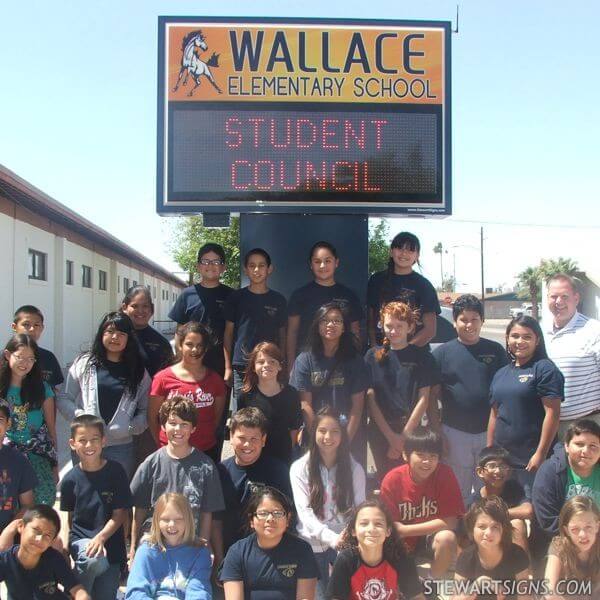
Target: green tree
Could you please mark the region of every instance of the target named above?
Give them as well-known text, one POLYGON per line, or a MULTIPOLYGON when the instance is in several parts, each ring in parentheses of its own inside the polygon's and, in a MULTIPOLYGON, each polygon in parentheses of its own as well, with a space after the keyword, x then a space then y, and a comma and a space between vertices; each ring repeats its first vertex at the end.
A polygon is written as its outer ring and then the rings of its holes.
POLYGON ((556 259, 543 259, 540 264, 540 268, 542 275, 544 281, 548 281, 550 278, 559 273, 563 273, 570 276, 577 276, 580 272, 576 261, 569 258, 559 257, 556 259))
POLYGON ((198 249, 204 244, 210 242, 217 243, 224 247, 228 268, 222 277, 223 283, 236 288, 240 286, 239 260, 240 256, 239 217, 231 217, 230 228, 211 228, 205 227, 201 216, 178 217, 171 226, 171 233, 167 246, 172 257, 182 270, 188 273, 190 284, 195 281, 198 249))
POLYGON ((517 293, 518 297, 528 299, 532 305, 532 317, 538 320, 538 304, 540 297, 540 292, 543 275, 540 266, 536 267, 528 267, 518 275, 518 289, 517 293))
POLYGON ((386 219, 380 219, 376 224, 370 223, 369 228, 368 256, 369 262, 369 270, 370 274, 375 272, 384 270, 387 268, 389 256, 389 225, 386 219))
POLYGON ((444 279, 443 262, 443 252, 444 252, 442 243, 438 242, 433 248, 433 252, 440 255, 440 282, 442 286, 443 284, 444 279))

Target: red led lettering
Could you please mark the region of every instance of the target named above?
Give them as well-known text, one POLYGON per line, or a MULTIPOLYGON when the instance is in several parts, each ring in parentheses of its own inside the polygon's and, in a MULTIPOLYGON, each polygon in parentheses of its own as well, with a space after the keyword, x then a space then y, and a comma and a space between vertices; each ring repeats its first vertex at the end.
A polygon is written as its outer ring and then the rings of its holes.
POLYGON ((327 164, 324 160, 321 164, 321 175, 318 174, 314 164, 309 161, 305 161, 305 188, 310 190, 314 184, 317 188, 324 191, 327 190, 327 164))
POLYGON ((340 172, 341 170, 340 176, 343 178, 346 174, 348 169, 351 168, 351 163, 348 161, 337 161, 333 164, 332 173, 332 185, 333 189, 340 191, 346 191, 351 188, 351 184, 346 184, 338 183, 337 179, 338 175, 338 167, 340 172))
POLYGON ((285 141, 281 143, 277 142, 275 119, 271 119, 270 130, 270 142, 273 147, 281 149, 285 148, 289 148, 291 141, 291 119, 285 119, 285 141))
POLYGON ((240 120, 234 117, 231 117, 226 120, 225 125, 226 133, 231 136, 236 136, 232 139, 227 139, 225 143, 227 147, 232 148, 239 148, 242 142, 242 134, 238 131, 233 130, 234 127, 240 125, 240 120))
POLYGON ((297 119, 296 124, 296 142, 298 148, 309 148, 313 146, 316 141, 317 134, 316 127, 309 119, 297 119), (307 136, 306 141, 302 141, 303 137, 303 129, 307 136))
POLYGON ((249 167, 251 163, 245 160, 237 160, 233 162, 231 170, 231 176, 232 188, 238 190, 245 190, 250 189, 251 183, 243 184, 238 181, 238 167, 249 167))
POLYGON ((363 187, 364 191, 377 192, 381 191, 381 187, 373 183, 369 182, 369 177, 368 172, 369 162, 364 162, 363 165, 363 187))
POLYGON ((273 188, 275 180, 275 168, 273 162, 268 160, 258 160, 254 166, 254 186, 256 189, 265 191, 273 188), (261 170, 267 176, 261 179, 261 170), (261 169, 261 166, 267 167, 265 169, 261 169))
POLYGON ((382 137, 381 130, 382 126, 389 122, 386 120, 372 120, 371 123, 375 125, 375 132, 376 146, 375 144, 376 149, 381 149, 381 143, 382 137))
POLYGON ((300 161, 295 161, 295 182, 292 184, 286 184, 286 172, 285 165, 284 161, 280 161, 279 175, 280 175, 279 179, 280 187, 285 190, 295 190, 299 188, 301 183, 300 174, 300 161))
POLYGON ((356 145, 361 149, 365 149, 365 121, 360 119, 359 126, 359 130, 358 132, 353 129, 353 123, 349 120, 344 120, 344 148, 349 150, 350 146, 350 140, 352 136, 356 141, 356 145))
POLYGON ((264 122, 264 118, 249 118, 248 121, 253 127, 254 131, 254 147, 257 148, 259 147, 259 132, 260 124, 264 122))
POLYGON ((324 119, 322 123, 322 149, 338 149, 340 145, 336 144, 329 144, 329 138, 336 136, 337 132, 336 130, 330 131, 329 128, 330 125, 335 125, 339 124, 339 120, 335 119, 324 119))

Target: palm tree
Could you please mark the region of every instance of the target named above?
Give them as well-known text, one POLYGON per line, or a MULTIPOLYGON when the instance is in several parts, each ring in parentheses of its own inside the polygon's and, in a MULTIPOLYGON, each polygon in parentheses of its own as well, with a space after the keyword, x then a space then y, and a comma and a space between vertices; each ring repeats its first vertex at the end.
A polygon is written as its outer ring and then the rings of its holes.
POLYGON ((440 287, 442 286, 444 281, 443 262, 443 246, 441 242, 439 242, 433 247, 433 252, 440 255, 440 287))
POLYGON ((521 289, 524 296, 530 299, 532 306, 532 317, 537 320, 538 318, 538 296, 540 291, 540 287, 543 276, 542 267, 528 267, 518 275, 518 285, 521 289))
POLYGON ((579 268, 576 262, 570 258, 558 257, 558 259, 543 259, 540 264, 539 268, 543 278, 546 282, 558 273, 563 273, 570 276, 575 276, 580 273, 579 268))

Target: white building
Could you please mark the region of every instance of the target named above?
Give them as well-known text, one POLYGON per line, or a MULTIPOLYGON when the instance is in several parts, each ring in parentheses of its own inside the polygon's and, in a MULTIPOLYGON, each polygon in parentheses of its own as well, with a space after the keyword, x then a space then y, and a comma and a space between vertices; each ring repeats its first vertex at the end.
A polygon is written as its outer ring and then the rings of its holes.
POLYGON ((34 304, 45 316, 45 328, 41 341, 42 346, 53 351, 63 367, 91 342, 101 318, 105 313, 118 308, 126 289, 135 284, 147 285, 151 291, 155 307, 155 327, 165 332, 171 330, 167 314, 184 285, 182 281, 169 272, 0 165, 0 239, 2 243, 0 266, 0 279, 3 283, 0 298, 0 331, 5 331, 5 339, 0 341, 2 348, 10 335, 10 327, 15 309, 23 304, 34 304))

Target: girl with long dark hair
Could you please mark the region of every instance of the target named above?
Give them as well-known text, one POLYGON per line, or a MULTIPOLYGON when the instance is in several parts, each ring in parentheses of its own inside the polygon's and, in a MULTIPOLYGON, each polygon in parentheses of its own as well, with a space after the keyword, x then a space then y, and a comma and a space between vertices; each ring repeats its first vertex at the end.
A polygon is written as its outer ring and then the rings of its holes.
POLYGON ((348 517, 353 508, 365 499, 365 473, 362 467, 351 457, 346 429, 340 422, 339 412, 327 405, 317 412, 309 437, 309 451, 291 465, 290 477, 298 519, 298 532, 301 537, 309 542, 315 554, 320 573, 317 598, 324 598, 329 577, 329 567, 334 562, 340 534, 347 522, 348 517))
POLYGON ((413 309, 417 309, 421 316, 421 322, 409 343, 418 346, 424 346, 436 335, 436 317, 441 311, 436 291, 428 279, 413 270, 414 265, 419 263, 420 243, 418 237, 408 232, 401 232, 394 237, 391 243, 390 252, 387 269, 373 274, 369 279, 367 293, 368 317, 368 336, 371 347, 380 344, 382 337, 382 332, 378 330, 379 316, 382 307, 390 301, 399 301, 409 304, 413 309))
POLYGON ((79 355, 70 367, 65 385, 59 395, 59 410, 68 419, 81 414, 92 414, 104 419, 107 444, 103 451, 104 457, 121 463, 131 480, 135 466, 135 459, 132 436, 140 434, 147 428, 147 411, 148 397, 151 380, 143 364, 131 319, 121 312, 110 312, 102 318, 90 351, 79 355))
POLYGON ((15 334, 7 343, 0 359, 0 396, 9 402, 11 417, 11 424, 6 435, 8 442, 28 457, 38 478, 38 484, 34 490, 35 503, 53 505, 56 495, 57 472, 56 447, 55 410, 54 394, 48 384, 44 382, 40 368, 38 346, 32 338, 25 334, 15 334))
MULTIPOLYGON (((333 302, 321 306, 317 311, 309 329, 308 350, 300 354, 295 361, 290 381, 291 385, 299 391, 302 410, 307 428, 312 428, 315 413, 323 406, 331 406, 338 410, 351 442, 362 427, 362 419, 364 404, 364 394, 368 384, 366 367, 358 349, 358 340, 351 331, 348 313, 340 304, 333 302)), ((357 452, 362 452, 357 441, 354 446, 357 452)), ((364 431, 359 438, 363 437, 364 431)))
POLYGON ((499 445, 509 451, 512 457, 515 478, 523 485, 527 497, 531 498, 531 487, 537 470, 546 458, 555 440, 559 423, 560 405, 564 396, 564 377, 554 363, 548 359, 541 329, 537 321, 530 316, 524 315, 511 320, 506 330, 506 346, 510 363, 497 371, 490 386, 490 398, 491 410, 487 433, 487 446, 499 445))

